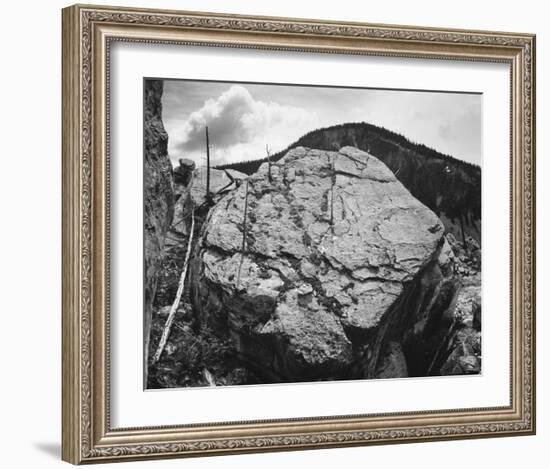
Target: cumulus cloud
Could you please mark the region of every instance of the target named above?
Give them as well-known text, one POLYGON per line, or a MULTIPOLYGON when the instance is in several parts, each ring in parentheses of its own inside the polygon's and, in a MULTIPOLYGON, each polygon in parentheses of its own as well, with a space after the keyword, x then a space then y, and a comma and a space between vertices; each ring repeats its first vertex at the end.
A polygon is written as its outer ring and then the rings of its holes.
POLYGON ((208 99, 201 108, 191 113, 185 121, 178 123, 179 135, 171 138, 171 155, 173 160, 183 156, 193 158, 200 164, 205 152, 205 126, 208 126, 213 164, 240 161, 264 157, 266 143, 274 152, 284 148, 306 132, 316 127, 317 119, 315 115, 302 108, 254 99, 248 89, 240 85, 234 85, 215 98, 208 99))

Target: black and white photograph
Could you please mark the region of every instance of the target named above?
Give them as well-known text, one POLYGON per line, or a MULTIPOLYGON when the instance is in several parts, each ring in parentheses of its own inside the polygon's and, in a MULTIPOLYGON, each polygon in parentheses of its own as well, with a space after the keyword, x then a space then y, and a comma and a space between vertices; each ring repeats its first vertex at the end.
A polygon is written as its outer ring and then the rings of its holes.
POLYGON ((150 78, 144 79, 143 252, 144 370, 146 389, 226 386, 329 381, 476 375, 482 374, 481 242, 482 94, 450 91, 387 89, 150 78))

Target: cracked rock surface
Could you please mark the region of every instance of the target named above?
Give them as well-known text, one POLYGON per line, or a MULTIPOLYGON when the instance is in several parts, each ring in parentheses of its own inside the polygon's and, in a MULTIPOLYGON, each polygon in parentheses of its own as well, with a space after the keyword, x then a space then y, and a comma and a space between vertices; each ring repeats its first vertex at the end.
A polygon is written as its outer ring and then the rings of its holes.
MULTIPOLYGON (((439 255, 444 229, 438 217, 410 194, 383 163, 371 155, 352 147, 343 147, 337 153, 298 147, 269 167, 265 164, 236 189, 220 200, 210 212, 195 249, 192 271, 193 299, 200 321, 213 327, 219 335, 230 338, 244 359, 261 370, 270 370, 279 381, 323 379, 335 379, 348 376, 358 351, 380 334, 379 330, 385 318, 425 266, 439 255)), ((392 345, 390 351, 399 367, 404 368, 401 351, 392 345)))

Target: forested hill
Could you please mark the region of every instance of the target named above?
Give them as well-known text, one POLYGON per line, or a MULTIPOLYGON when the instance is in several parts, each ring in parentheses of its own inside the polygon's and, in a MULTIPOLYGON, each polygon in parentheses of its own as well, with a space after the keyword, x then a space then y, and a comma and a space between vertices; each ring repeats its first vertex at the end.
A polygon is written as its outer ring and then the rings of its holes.
MULTIPOLYGON (((414 196, 440 216, 448 228, 458 236, 471 235, 479 241, 481 237, 480 229, 481 207, 481 168, 477 166, 438 152, 424 145, 413 143, 403 136, 389 130, 366 123, 348 123, 311 131, 306 134, 287 148, 271 157, 273 162, 281 159, 290 149, 300 146, 325 150, 337 150, 345 146, 353 146, 370 153, 385 163, 403 184, 414 196)), ((253 174, 267 158, 218 166, 219 169, 234 169, 247 174, 253 174)))

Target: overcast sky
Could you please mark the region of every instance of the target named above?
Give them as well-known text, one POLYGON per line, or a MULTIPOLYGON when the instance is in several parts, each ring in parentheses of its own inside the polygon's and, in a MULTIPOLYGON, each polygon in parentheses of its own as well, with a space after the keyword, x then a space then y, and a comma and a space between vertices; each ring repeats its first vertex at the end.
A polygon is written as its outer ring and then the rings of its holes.
POLYGON ((472 163, 481 164, 481 126, 482 96, 477 94, 316 87, 174 80, 164 80, 163 121, 169 136, 169 155, 174 164, 182 157, 191 158, 200 166, 205 163, 205 124, 209 127, 212 165, 265 157, 266 143, 274 154, 285 148, 304 134, 317 128, 350 122, 367 122, 400 133, 415 143, 422 143, 441 152, 472 163))

